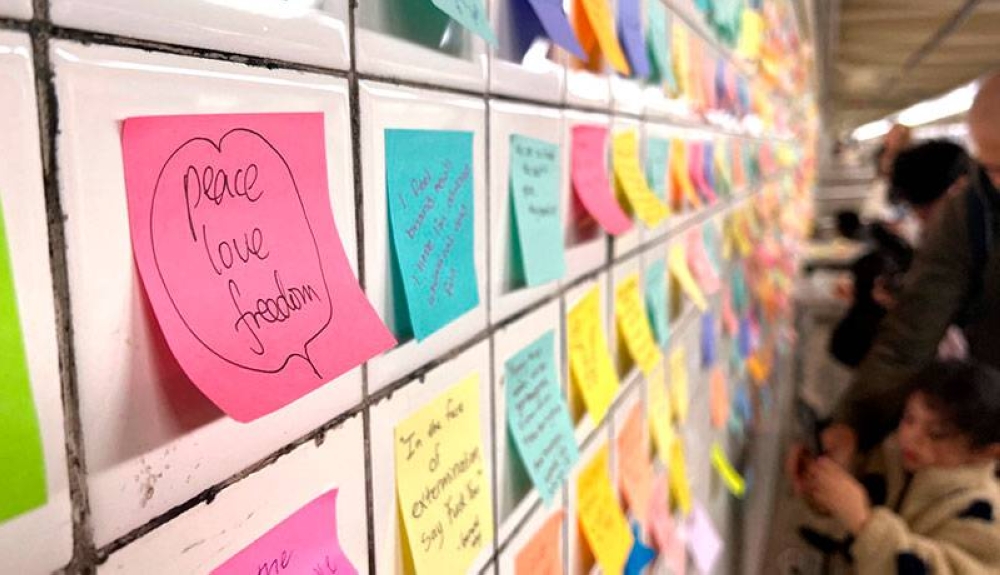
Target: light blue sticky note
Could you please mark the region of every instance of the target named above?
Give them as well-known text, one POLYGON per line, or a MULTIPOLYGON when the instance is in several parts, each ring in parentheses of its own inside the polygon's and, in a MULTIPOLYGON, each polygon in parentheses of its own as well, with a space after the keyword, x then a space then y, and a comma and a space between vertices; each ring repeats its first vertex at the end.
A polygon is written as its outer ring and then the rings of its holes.
POLYGON ((668 285, 666 281, 666 265, 664 259, 656 259, 647 268, 644 279, 645 289, 645 299, 647 306, 647 313, 657 342, 662 346, 667 345, 670 334, 668 308, 668 285))
POLYGON ((579 456, 568 407, 562 395, 555 358, 555 333, 550 330, 506 361, 504 367, 504 384, 508 429, 514 441, 516 449, 542 499, 549 505, 579 456))
POLYGON ((520 278, 526 286, 540 285, 563 277, 565 270, 565 259, 560 208, 559 185, 560 170, 558 145, 513 133, 510 137, 510 188, 513 206, 513 220, 517 246, 515 268, 519 263, 521 270, 520 278))
POLYGON ((488 15, 482 0, 431 0, 435 6, 466 28, 482 38, 493 46, 497 46, 497 39, 488 21, 488 15))
POLYGON ((473 226, 474 214, 472 149, 473 137, 472 132, 386 129, 385 134, 385 153, 388 214, 393 251, 404 295, 407 312, 415 339, 422 340, 479 304, 477 281, 473 255, 473 226))
POLYGON ((650 189, 662 200, 666 200, 666 177, 670 144, 668 140, 660 138, 650 137, 646 142, 645 166, 646 176, 650 189))
POLYGON ((671 17, 661 2, 648 2, 647 7, 648 26, 647 35, 648 48, 651 58, 651 67, 654 72, 655 81, 663 81, 671 95, 678 91, 678 84, 674 74, 670 27, 671 17))

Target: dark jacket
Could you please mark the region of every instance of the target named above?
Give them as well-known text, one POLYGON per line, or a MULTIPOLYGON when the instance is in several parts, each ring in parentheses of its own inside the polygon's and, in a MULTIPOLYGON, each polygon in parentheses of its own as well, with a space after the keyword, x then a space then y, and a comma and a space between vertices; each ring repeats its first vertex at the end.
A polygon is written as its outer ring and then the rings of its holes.
POLYGON ((850 425, 858 432, 860 448, 868 449, 879 443, 895 426, 907 395, 906 382, 935 357, 938 345, 950 324, 964 326, 971 358, 1000 368, 1000 249, 991 248, 984 263, 977 266, 970 240, 967 193, 982 193, 994 237, 998 237, 995 222, 1000 221, 1000 194, 987 184, 981 191, 972 188, 948 198, 930 223, 924 242, 918 250, 895 306, 882 321, 873 348, 859 367, 854 381, 839 403, 833 419, 850 425))

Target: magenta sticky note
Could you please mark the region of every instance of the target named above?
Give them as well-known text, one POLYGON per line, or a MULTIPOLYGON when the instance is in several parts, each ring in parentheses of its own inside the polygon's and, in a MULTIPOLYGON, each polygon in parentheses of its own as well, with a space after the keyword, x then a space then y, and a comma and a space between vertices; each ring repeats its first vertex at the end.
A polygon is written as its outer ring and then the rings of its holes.
POLYGON ((139 117, 125 120, 121 136, 133 253, 145 290, 167 343, 189 379, 220 408, 236 420, 249 421, 276 410, 324 384, 396 343, 362 292, 347 259, 331 211, 322 113, 294 113, 139 117))
POLYGON ((357 571, 342 550, 338 539, 336 509, 338 490, 334 489, 316 499, 286 519, 224 563, 212 571, 211 575, 241 575, 262 573, 320 575, 357 575, 357 571))
POLYGON ((633 222, 617 202, 612 191, 607 167, 606 150, 607 128, 594 125, 573 126, 572 145, 571 178, 574 192, 587 211, 601 226, 607 232, 613 235, 619 235, 629 230, 633 222))

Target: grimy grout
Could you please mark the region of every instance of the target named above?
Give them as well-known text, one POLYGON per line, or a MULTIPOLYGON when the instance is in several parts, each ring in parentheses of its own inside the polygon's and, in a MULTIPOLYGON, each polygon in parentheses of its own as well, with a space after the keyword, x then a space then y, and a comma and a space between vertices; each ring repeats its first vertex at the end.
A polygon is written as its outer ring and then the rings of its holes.
MULTIPOLYGON (((366 363, 361 365, 363 401, 220 482, 97 549, 94 541, 80 409, 64 222, 57 157, 59 126, 59 108, 53 77, 50 40, 58 39, 240 64, 255 68, 282 69, 346 79, 348 83, 359 285, 365 288, 363 196, 363 164, 361 141, 360 81, 372 81, 413 88, 433 90, 479 98, 485 102, 484 147, 490 149, 490 102, 496 100, 527 104, 553 109, 596 113, 654 124, 691 128, 721 136, 760 141, 775 141, 681 118, 657 118, 595 106, 574 106, 531 98, 490 93, 489 66, 483 91, 462 89, 425 82, 358 72, 355 40, 357 0, 350 0, 348 23, 350 66, 345 70, 244 54, 179 45, 53 25, 49 16, 48 0, 33 0, 35 16, 29 21, 0 17, 0 29, 26 32, 30 35, 34 66, 43 174, 58 341, 60 378, 64 416, 66 456, 73 524, 73 556, 63 573, 93 573, 110 555, 199 505, 210 504, 220 492, 268 466, 310 441, 321 445, 327 433, 360 414, 363 422, 369 570, 375 573, 374 509, 371 461, 371 408, 407 385, 423 381, 427 373, 474 346, 491 339, 492 334, 556 300, 565 316, 565 292, 592 280, 653 246, 669 243, 675 237, 755 195, 756 191, 734 196, 699 213, 616 258, 611 237, 607 240, 604 264, 570 281, 561 283, 558 290, 496 323, 490 317, 490 285, 484 287, 487 328, 376 392, 369 393, 366 363)), ((494 496, 499 488, 496 416, 491 423, 494 496)), ((500 542, 494 528, 493 554, 485 567, 490 567, 510 541, 500 542)), ((606 426, 602 423, 589 433, 582 444, 587 447, 606 426)), ((490 384, 491 417, 496 413, 496 399, 490 384)), ((495 527, 499 527, 497 497, 493 496, 495 527)), ((485 179, 488 189, 490 155, 486 153, 485 179)), ((516 535, 530 517, 528 513, 514 529, 516 535)), ((682 15, 678 16, 701 35, 701 30, 682 15)), ((682 330, 690 320, 686 312, 680 317, 682 330)), ((564 486, 561 494, 565 504, 569 489, 564 486)), ((487 204, 487 238, 491 223, 487 204)), ((490 362, 491 381, 496 377, 490 362)), ((751 185, 759 190, 764 181, 751 185)), ((491 360, 496 352, 489 346, 491 360)), ((562 341, 564 359, 568 354, 562 341)), ((490 250, 486 250, 488 270, 490 250)))

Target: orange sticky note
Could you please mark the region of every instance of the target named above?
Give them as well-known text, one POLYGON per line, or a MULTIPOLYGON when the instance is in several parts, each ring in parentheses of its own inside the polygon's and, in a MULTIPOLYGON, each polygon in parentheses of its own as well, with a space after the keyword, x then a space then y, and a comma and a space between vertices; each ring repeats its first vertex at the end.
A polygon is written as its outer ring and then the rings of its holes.
POLYGON ((567 323, 567 336, 571 378, 582 395, 589 414, 595 424, 601 423, 614 398, 619 382, 610 354, 600 314, 599 288, 595 286, 580 300, 568 314, 567 323))
POLYGON ((589 64, 594 65, 594 51, 589 49, 594 43, 593 38, 608 62, 613 68, 623 75, 629 75, 631 71, 614 29, 614 20, 607 0, 574 0, 573 17, 574 26, 582 45, 591 57, 589 64))
POLYGON ((696 190, 695 185, 691 178, 689 167, 688 152, 688 144, 682 140, 676 139, 672 141, 669 167, 672 186, 672 190, 680 192, 694 208, 698 208, 702 206, 702 201, 696 190))
POLYGON ((730 404, 725 374, 720 367, 714 368, 710 377, 710 412, 712 424, 716 429, 723 429, 726 425, 730 412, 730 404))
POLYGON ((564 519, 564 511, 560 510, 551 515, 533 536, 531 540, 517 553, 515 560, 515 575, 561 575, 563 571, 562 566, 562 547, 561 536, 564 519))
POLYGON ((627 520, 615 496, 608 470, 608 448, 605 444, 597 454, 581 471, 577 480, 577 513, 584 537, 604 573, 615 574, 622 572, 634 542, 627 520))
POLYGON ((617 438, 619 473, 621 487, 630 510, 641 525, 645 526, 652 488, 653 472, 649 457, 650 451, 649 436, 641 404, 636 404, 629 412, 617 438))

